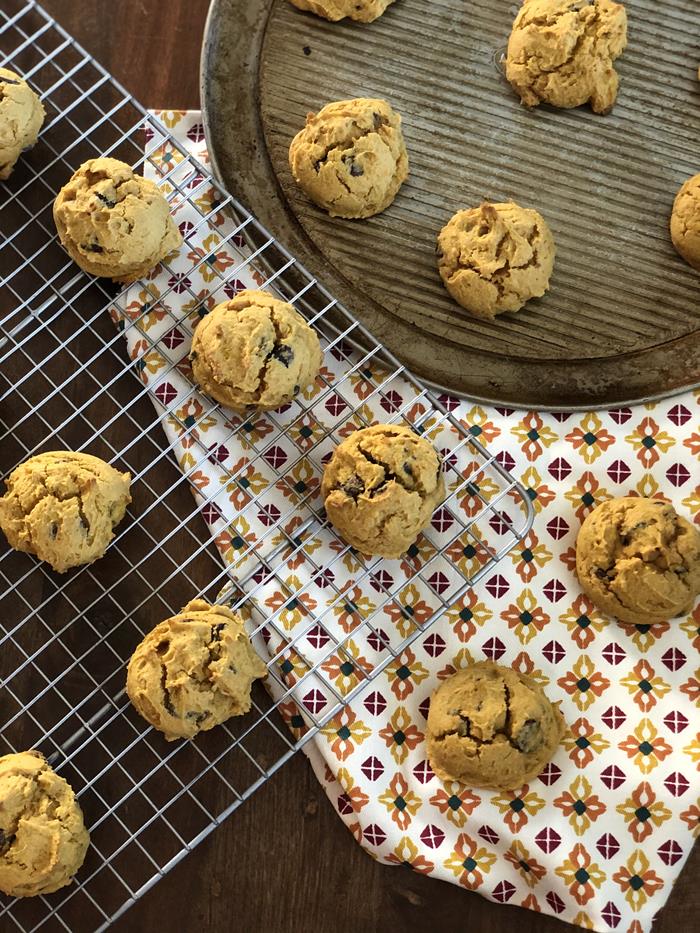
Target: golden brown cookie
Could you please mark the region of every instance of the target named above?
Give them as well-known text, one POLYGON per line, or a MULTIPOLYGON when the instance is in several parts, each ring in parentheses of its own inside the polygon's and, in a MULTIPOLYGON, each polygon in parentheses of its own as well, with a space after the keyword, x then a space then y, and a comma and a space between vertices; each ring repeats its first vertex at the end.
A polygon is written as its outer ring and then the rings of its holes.
POLYGON ((580 584, 591 600, 606 613, 631 624, 651 624, 664 621, 691 611, 700 589, 700 531, 684 518, 677 514, 673 506, 660 500, 635 497, 624 497, 604 502, 588 515, 579 532, 576 545, 576 566, 580 584))
POLYGON ((266 675, 266 666, 252 648, 240 617, 227 608, 196 599, 185 606, 181 612, 157 625, 136 648, 129 662, 127 676, 127 693, 137 711, 169 741, 193 737, 249 710, 251 706, 250 692, 253 681, 266 675))
POLYGON ((311 200, 334 216, 349 218, 367 218, 385 210, 393 201, 400 187, 408 176, 408 158, 401 128, 401 118, 385 100, 360 98, 327 104, 316 114, 308 113, 306 125, 292 141, 289 152, 289 162, 294 179, 311 200))
POLYGON ((0 68, 0 181, 9 178, 21 153, 35 144, 45 117, 45 110, 38 96, 21 76, 6 68, 0 68))
POLYGON ((85 827, 81 809, 69 784, 54 772, 38 751, 29 751, 0 757, 0 891, 10 896, 25 897, 51 893, 67 885, 82 865, 89 843, 89 834, 85 827))
POLYGON ((565 730, 562 715, 532 679, 506 667, 485 660, 470 666, 447 678, 432 695, 429 712, 426 741, 429 760, 434 773, 444 781, 456 780, 471 786, 508 790, 518 788, 536 776, 553 756, 565 730))
POLYGON ((336 22, 347 17, 355 21, 368 23, 373 21, 382 15, 386 9, 395 0, 289 0, 293 5, 301 10, 311 12, 330 21, 336 22))
POLYGON ((480 207, 457 212, 438 235, 437 254, 439 272, 450 295, 463 307, 476 317, 490 319, 501 313, 517 311, 530 299, 543 296, 548 289, 555 258, 554 240, 546 222, 537 211, 523 208, 512 202, 504 203, 483 203, 480 207))
POLYGON ((125 283, 138 280, 181 244, 182 238, 170 214, 169 204, 156 184, 135 173, 129 165, 114 158, 96 158, 83 163, 59 193, 54 204, 53 215, 61 242, 73 260, 87 273, 125 283))
POLYGON ((398 425, 376 425, 351 434, 339 444, 325 468, 321 489, 328 518, 344 539, 363 554, 397 558, 405 552, 429 523, 436 506, 444 498, 445 490, 440 459, 432 444, 406 427, 398 425))
POLYGON ((114 527, 122 520, 131 498, 129 494, 130 474, 119 472, 99 458, 83 453, 56 450, 32 457, 15 469, 5 481, 7 491, 0 501, 0 527, 14 549, 33 554, 47 562, 59 573, 73 567, 92 562, 102 556, 113 536, 114 527))
POLYGON ((515 19, 508 45, 505 74, 524 104, 533 107, 543 102, 559 108, 577 107, 589 102, 595 113, 608 113, 614 105, 618 93, 619 77, 612 64, 622 54, 627 42, 627 14, 624 6, 611 0, 526 0, 515 19))
POLYGON ((317 334, 291 305, 265 291, 243 290, 232 299, 216 306, 198 325, 194 334, 190 356, 194 376, 204 393, 213 397, 222 404, 240 411, 250 406, 260 410, 273 410, 288 402, 303 388, 313 383, 320 369, 322 354, 317 334))
POLYGON ((674 203, 670 224, 671 235, 674 246, 683 259, 694 268, 700 270, 700 173, 685 181, 679 191, 674 203))

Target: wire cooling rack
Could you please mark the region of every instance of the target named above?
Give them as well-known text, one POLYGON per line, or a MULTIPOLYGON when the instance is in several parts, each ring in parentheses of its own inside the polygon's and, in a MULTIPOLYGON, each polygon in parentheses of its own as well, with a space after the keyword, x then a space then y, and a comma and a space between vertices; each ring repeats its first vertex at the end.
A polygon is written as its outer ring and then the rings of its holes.
MULTIPOLYGON (((38 145, 21 159, 10 181, 0 188, 0 469, 5 476, 29 455, 56 448, 85 449, 132 472, 132 506, 103 560, 59 576, 31 557, 4 548, 0 553, 0 754, 38 747, 77 791, 91 834, 91 848, 75 883, 49 897, 0 901, 0 928, 97 930, 108 926, 269 777, 416 638, 528 532, 533 512, 525 492, 462 424, 391 356, 196 161, 35 3, 5 0, 0 16, 0 63, 24 75, 40 93, 48 115, 38 145), (272 482, 246 498, 245 510, 267 518, 266 545, 242 543, 227 567, 213 543, 205 520, 213 501, 199 492, 194 473, 212 454, 199 439, 193 441, 195 468, 182 472, 161 425, 178 415, 138 377, 152 344, 143 323, 145 311, 127 313, 123 291, 81 273, 58 245, 50 212, 55 193, 83 160, 101 154, 113 155, 141 169, 164 138, 181 159, 177 171, 163 171, 160 180, 174 207, 184 201, 197 210, 198 222, 185 231, 187 244, 198 242, 220 211, 235 217, 230 244, 250 244, 245 258, 210 285, 217 300, 244 267, 257 269, 258 280, 297 305, 319 332, 325 352, 344 365, 310 402, 301 397, 285 415, 266 414, 267 435, 247 437, 250 461, 264 463, 272 482), (407 557, 408 577, 433 594, 431 617, 388 634, 378 627, 377 613, 392 603, 403 611, 377 560, 355 559, 357 580, 368 579, 379 594, 379 607, 358 621, 378 642, 377 662, 357 670, 356 684, 320 712, 304 708, 304 729, 290 733, 277 709, 317 674, 321 660, 306 656, 302 639, 282 631, 279 616, 316 580, 329 589, 328 607, 348 599, 330 569, 349 552, 341 543, 331 562, 320 562, 308 542, 326 527, 325 514, 308 494, 296 494, 292 510, 300 518, 291 532, 286 516, 265 506, 269 487, 295 483, 292 459, 281 465, 270 454, 278 440, 312 417, 315 441, 303 456, 319 478, 322 445, 335 443, 345 427, 367 424, 366 408, 330 404, 359 372, 368 398, 378 402, 388 421, 408 420, 417 431, 448 427, 454 443, 443 451, 449 495, 425 537, 424 558, 407 557), (153 626, 199 594, 247 612, 266 641, 282 634, 304 668, 291 689, 279 650, 268 659, 270 694, 256 684, 252 712, 191 741, 169 745, 134 713, 124 695, 125 665, 138 640, 153 626), (260 595, 271 579, 284 595, 283 604, 272 612, 260 595), (308 573, 293 587, 283 569, 302 560, 308 573), (453 574, 451 587, 435 587, 433 570, 440 565, 453 574), (142 350, 130 360, 124 339, 130 332, 142 339, 142 350), (444 556, 456 544, 470 557, 458 566, 444 556), (400 407, 391 387, 396 378, 411 390, 400 407), (205 204, 199 196, 205 185, 217 193, 205 204), (459 507, 460 496, 469 498, 469 510, 459 507)), ((187 277, 166 267, 168 291, 189 288, 187 277)), ((328 637, 324 657, 343 656, 345 638, 328 637)), ((230 440, 251 429, 244 419, 231 420, 230 440)), ((180 432, 196 436, 196 419, 189 419, 180 432)), ((244 488, 241 472, 229 471, 227 480, 244 488)), ((322 627, 326 607, 310 621, 322 627)), ((205 298, 191 293, 195 310, 205 298)))

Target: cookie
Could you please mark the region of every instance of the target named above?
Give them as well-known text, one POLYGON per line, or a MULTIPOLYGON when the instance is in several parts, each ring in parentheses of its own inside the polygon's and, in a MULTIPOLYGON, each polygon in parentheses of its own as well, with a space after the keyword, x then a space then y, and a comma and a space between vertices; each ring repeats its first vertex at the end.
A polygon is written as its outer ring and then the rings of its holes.
POLYGON ((5 481, 7 491, 0 501, 0 526, 12 548, 35 555, 59 572, 94 561, 103 555, 113 536, 114 529, 122 519, 131 500, 129 493, 130 474, 119 472, 99 458, 83 453, 64 451, 53 451, 34 456, 17 467, 5 481))
POLYGON ((564 721, 557 707, 549 701, 540 687, 529 677, 489 661, 484 661, 459 671, 445 680, 431 696, 426 737, 428 758, 433 772, 444 781, 457 781, 472 786, 506 790, 516 789, 536 776, 553 756, 565 730, 564 721))
POLYGON ((252 648, 240 617, 227 608, 196 599, 192 601, 178 614, 158 624, 135 649, 128 666, 126 689, 131 702, 142 717, 171 741, 181 738, 192 738, 200 732, 209 730, 231 718, 248 712, 251 706, 250 692, 253 681, 266 675, 266 666, 252 648))
POLYGON ((26 897, 51 893, 69 884, 83 863, 89 843, 89 834, 85 827, 81 809, 69 784, 54 772, 38 751, 29 751, 0 756, 0 891, 9 896, 26 897))
POLYGON ((333 22, 341 20, 347 17, 355 21, 369 23, 380 17, 394 0, 289 0, 293 5, 303 11, 307 11, 333 22))
POLYGON ((35 144, 41 127, 45 118, 45 110, 39 97, 21 76, 6 68, 0 68, 0 180, 8 180, 21 153, 35 144))
POLYGON ((436 507, 446 494, 440 458, 432 445, 405 426, 393 425, 376 425, 353 433, 338 445, 324 470, 321 490, 328 518, 345 541, 364 554, 396 559, 405 552, 429 523, 436 507))
POLYGON ((59 193, 53 206, 53 215, 61 242, 73 260, 87 273, 125 283, 139 280, 182 243, 182 238, 171 216, 168 203, 155 183, 135 173, 129 165, 114 158, 96 158, 83 163, 59 193))
POLYGON ((476 317, 490 319, 501 313, 518 311, 530 299, 543 296, 548 289, 554 265, 555 249, 553 237, 546 222, 537 211, 523 208, 512 202, 504 203, 483 203, 480 207, 457 212, 438 234, 437 249, 438 269, 448 292, 459 304, 476 317))
POLYGON ((690 612, 700 591, 700 531, 684 518, 677 514, 673 506, 660 500, 635 497, 625 497, 605 501, 589 514, 580 529, 576 545, 576 565, 579 582, 591 601, 607 614, 628 623, 646 625, 664 621, 690 612))
POLYGON ((627 43, 627 15, 624 5, 609 0, 526 0, 515 19, 508 45, 506 61, 506 77, 525 105, 533 108, 543 102, 559 108, 574 108, 590 102, 593 111, 602 114, 609 112, 615 104, 620 80, 612 64, 623 52, 627 43))
POLYGON ((673 245, 684 260, 695 269, 700 270, 700 173, 685 182, 679 190, 674 203, 670 224, 670 228, 673 245))
POLYGON ((327 104, 316 114, 308 114, 305 126, 292 141, 289 152, 289 163, 295 181, 312 201, 335 217, 352 218, 367 218, 383 211, 392 203, 400 187, 408 176, 408 157, 401 129, 401 118, 385 100, 359 98, 327 104))
POLYGON ((317 334, 291 305, 275 297, 267 291, 243 290, 232 299, 216 306, 198 325, 194 334, 190 356, 194 377, 203 392, 228 407, 241 411, 251 406, 259 410, 274 410, 288 402, 303 388, 313 383, 320 369, 322 353, 317 334))

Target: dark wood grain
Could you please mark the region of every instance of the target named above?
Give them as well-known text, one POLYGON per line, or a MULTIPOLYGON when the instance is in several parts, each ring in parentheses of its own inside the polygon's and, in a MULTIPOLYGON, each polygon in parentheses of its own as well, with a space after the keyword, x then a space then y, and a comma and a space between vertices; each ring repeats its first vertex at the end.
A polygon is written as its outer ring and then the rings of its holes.
MULTIPOLYGON (((118 930, 280 931, 333 931, 340 933, 367 931, 470 931, 474 933, 510 933, 517 926, 521 933, 564 933, 575 928, 528 911, 494 905, 477 896, 401 868, 389 868, 375 863, 361 851, 332 810, 303 756, 298 755, 117 923, 118 930)), ((178 108, 198 107, 198 67, 200 40, 207 10, 206 0, 109 0, 45 0, 45 7, 145 105, 178 108)), ((700 903, 695 878, 700 870, 700 857, 696 850, 655 926, 655 933, 684 933, 696 928, 700 903)))

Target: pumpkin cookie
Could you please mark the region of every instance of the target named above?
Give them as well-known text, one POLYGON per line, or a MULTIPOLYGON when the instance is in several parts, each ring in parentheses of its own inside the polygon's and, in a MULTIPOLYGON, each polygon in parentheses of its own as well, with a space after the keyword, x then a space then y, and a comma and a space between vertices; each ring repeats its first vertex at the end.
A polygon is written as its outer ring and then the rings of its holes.
POLYGON ((34 145, 45 117, 45 110, 38 96, 21 76, 6 68, 0 68, 0 181, 9 178, 21 153, 34 145))
POLYGON ((251 706, 250 692, 253 680, 266 676, 266 666, 252 648, 240 617, 227 608, 196 599, 192 601, 178 614, 158 624, 136 648, 129 662, 127 676, 127 693, 136 710, 169 741, 193 737, 249 710, 251 706))
POLYGON ((97 158, 84 162, 60 191, 54 204, 53 215, 61 242, 73 260, 87 273, 125 283, 135 281, 142 277, 182 243, 182 237, 170 214, 169 204, 155 183, 135 173, 129 165, 114 158, 97 158))
POLYGON ((275 410, 315 380, 321 366, 322 354, 317 334, 291 305, 276 298, 267 291, 243 290, 232 299, 216 306, 198 325, 194 334, 190 356, 194 376, 204 393, 211 396, 224 405, 240 411, 250 406, 260 410, 275 410))
POLYGON ((38 751, 29 751, 0 757, 0 891, 9 896, 25 897, 51 893, 69 884, 83 863, 89 843, 89 835, 85 827, 81 809, 69 784, 54 772, 38 751))
POLYGON ((683 183, 676 197, 671 218, 670 227, 671 235, 674 246, 683 259, 694 268, 700 270, 700 173, 683 183))
POLYGON ((432 445, 407 427, 396 425, 376 425, 353 433, 339 444, 324 471, 321 490, 329 520, 347 542, 364 554, 395 558, 401 556, 429 523, 436 506, 444 498, 445 490, 440 458, 432 445))
POLYGON ((635 497, 624 497, 604 502, 591 512, 580 529, 576 545, 576 566, 580 584, 591 600, 606 613, 628 623, 646 625, 664 621, 691 611, 700 589, 700 532, 688 521, 677 514, 673 506, 660 500, 635 497))
POLYGON ((540 297, 547 291, 555 260, 554 240, 547 224, 537 211, 523 208, 512 202, 504 203, 485 203, 475 209, 458 211, 440 232, 437 247, 438 269, 448 291, 458 303, 476 317, 490 319, 501 313, 517 311, 531 298, 540 297))
POLYGON ((317 114, 309 113, 305 126, 292 141, 289 152, 290 167, 295 180, 309 198, 333 216, 348 218, 367 218, 384 210, 392 203, 400 187, 408 176, 408 157, 401 129, 401 118, 385 100, 360 98, 327 104, 317 114))
POLYGON ((440 685, 431 698, 427 729, 427 751, 431 766, 436 775, 446 781, 456 780, 469 785, 506 790, 518 788, 536 776, 553 756, 565 730, 562 715, 532 679, 506 667, 485 660, 451 675, 440 685))
POLYGON ((373 21, 382 15, 386 9, 395 0, 289 0, 293 5, 303 11, 311 12, 330 21, 336 22, 347 17, 355 21, 368 23, 373 21))
POLYGON ((49 563, 55 571, 62 572, 79 565, 90 563, 102 556, 113 536, 114 527, 122 520, 131 498, 129 494, 130 474, 119 472, 99 458, 87 454, 67 451, 56 451, 41 454, 31 458, 15 469, 6 480, 7 492, 0 500, 0 527, 14 549, 33 554, 49 563))
POLYGON ((595 113, 607 113, 612 109, 617 96, 619 77, 612 64, 622 54, 627 42, 627 15, 624 5, 608 0, 526 0, 515 19, 507 49, 506 76, 524 104, 533 107, 543 102, 559 108, 574 108, 589 102, 595 113))

